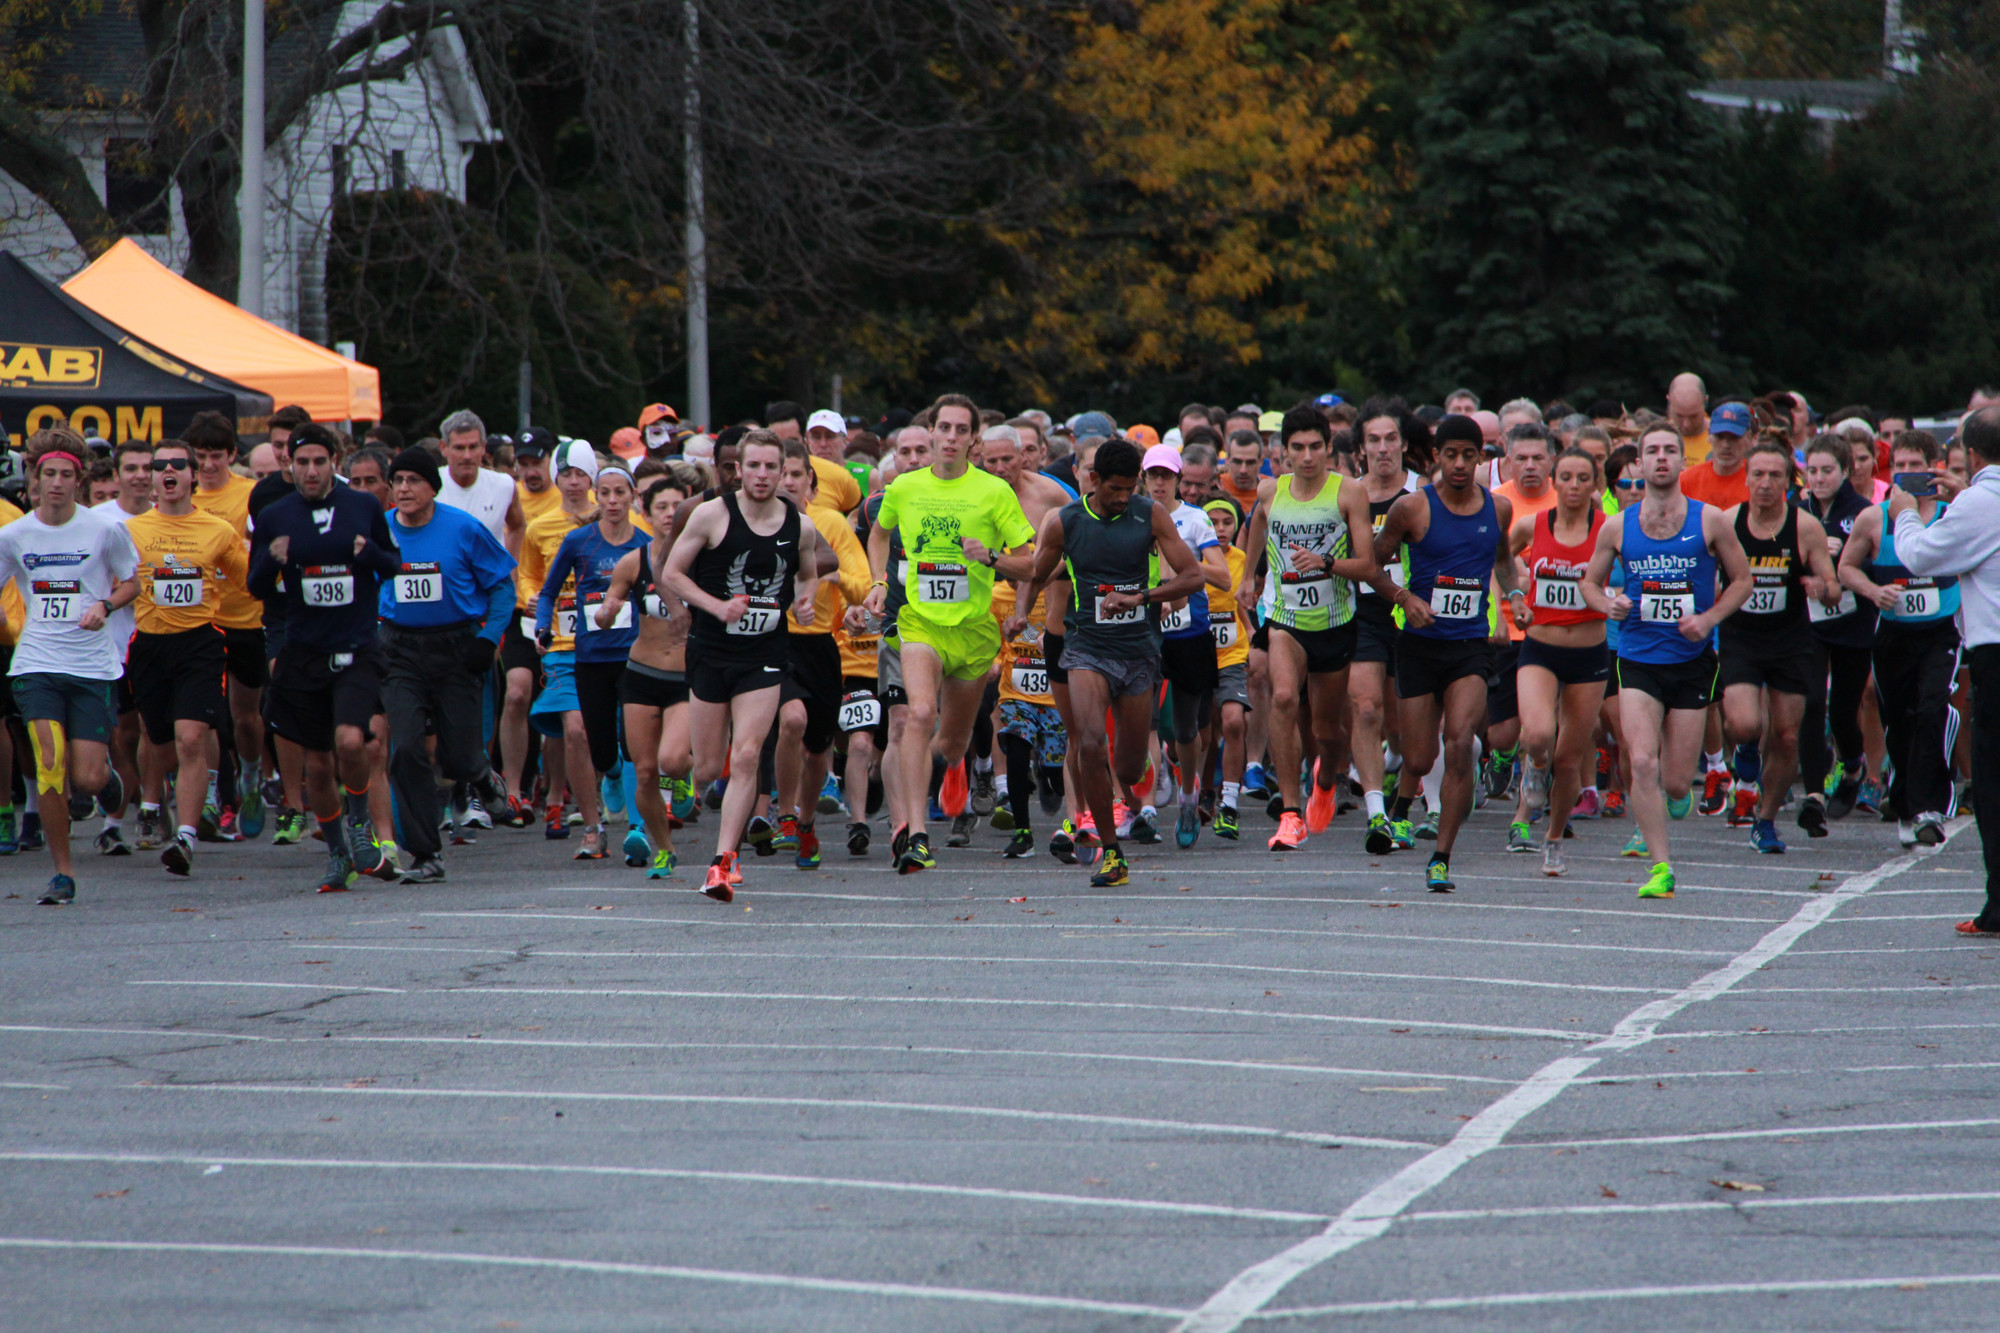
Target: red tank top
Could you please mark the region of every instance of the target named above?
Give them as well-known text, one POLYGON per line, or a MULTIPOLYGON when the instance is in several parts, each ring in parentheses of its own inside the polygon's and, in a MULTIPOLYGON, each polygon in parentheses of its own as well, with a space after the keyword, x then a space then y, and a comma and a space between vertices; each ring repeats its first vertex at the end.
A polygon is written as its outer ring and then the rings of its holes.
POLYGON ((1536 625, 1555 626, 1579 624, 1605 620, 1604 615, 1588 610, 1580 594, 1581 583, 1590 560, 1604 515, 1598 506, 1591 506, 1589 533, 1583 542, 1574 546, 1560 543, 1553 534, 1557 511, 1553 508, 1536 517, 1531 544, 1526 553, 1530 576, 1529 597, 1536 625))

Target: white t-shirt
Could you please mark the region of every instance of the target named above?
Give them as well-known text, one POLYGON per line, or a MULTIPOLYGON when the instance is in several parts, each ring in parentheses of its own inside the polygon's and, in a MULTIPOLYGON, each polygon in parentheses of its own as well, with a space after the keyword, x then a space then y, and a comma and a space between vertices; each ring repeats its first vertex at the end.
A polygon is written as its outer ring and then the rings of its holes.
MULTIPOLYGON (((119 643, 121 660, 129 654, 129 645, 136 630, 136 619, 133 605, 129 604, 112 613, 107 623, 107 632, 115 634, 119 643)), ((116 499, 92 506, 92 512, 108 519, 123 527, 135 516, 126 511, 116 499)))
POLYGON ((1171 518, 1178 533, 1199 560, 1204 549, 1220 545, 1219 540, 1211 522, 1204 510, 1183 502, 1172 513, 1171 518))
POLYGON ((0 530, 0 584, 13 580, 26 603, 27 618, 14 651, 10 674, 51 673, 93 680, 115 681, 124 673, 124 642, 109 623, 92 632, 76 622, 85 608, 108 598, 115 584, 135 574, 138 555, 123 525, 85 508, 78 508, 67 523, 51 527, 32 511, 0 530))
POLYGON ((508 510, 516 498, 515 481, 508 475, 482 467, 472 487, 461 487, 453 479, 448 469, 443 473, 441 489, 437 497, 438 502, 460 509, 479 519, 499 542, 505 545, 505 521, 508 510))

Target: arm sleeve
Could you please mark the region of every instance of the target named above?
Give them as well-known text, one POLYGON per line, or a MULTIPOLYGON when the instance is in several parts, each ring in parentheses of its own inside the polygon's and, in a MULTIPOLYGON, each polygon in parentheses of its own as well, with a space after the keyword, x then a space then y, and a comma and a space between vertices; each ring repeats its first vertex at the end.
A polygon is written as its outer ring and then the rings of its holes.
MULTIPOLYGON (((566 537, 543 577, 536 603, 535 621, 537 634, 552 623, 555 599, 569 578, 574 563, 572 542, 566 537)), ((587 529, 576 529, 580 532, 587 529)))
POLYGON ((497 645, 501 640, 509 619, 514 613, 515 605, 514 590, 511 579, 503 579, 492 586, 488 591, 489 602, 486 617, 478 636, 497 645))
POLYGON ((269 539, 257 544, 250 558, 246 586, 251 595, 261 600, 272 600, 276 598, 279 566, 269 553, 269 539))
POLYGON ((1965 574, 2000 553, 2000 506, 1983 494, 1972 493, 1946 508, 1944 514, 1926 528, 1913 511, 1899 515, 1892 532, 1897 560, 1914 573, 1924 576, 1965 574))
POLYGON ((824 526, 814 521, 821 536, 831 544, 838 558, 839 565, 838 582, 843 597, 850 605, 862 602, 871 590, 870 568, 865 551, 844 521, 833 521, 824 526))

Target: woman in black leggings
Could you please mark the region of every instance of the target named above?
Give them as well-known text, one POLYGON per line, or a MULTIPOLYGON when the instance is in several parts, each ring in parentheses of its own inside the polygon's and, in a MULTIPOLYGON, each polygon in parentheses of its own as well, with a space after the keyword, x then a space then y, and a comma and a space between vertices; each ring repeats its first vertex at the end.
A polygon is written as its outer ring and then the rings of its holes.
MULTIPOLYGON (((1853 809, 1867 767, 1859 711, 1871 675, 1871 650, 1876 628, 1876 608, 1848 591, 1831 611, 1816 600, 1808 601, 1814 636, 1823 648, 1831 681, 1823 703, 1808 699, 1800 730, 1800 764, 1805 793, 1797 819, 1811 836, 1825 836, 1825 819, 1841 819, 1853 809), (1829 725, 1842 770, 1830 799, 1822 794, 1834 757, 1826 744, 1829 725)), ((1801 506, 1822 522, 1835 563, 1857 517, 1870 504, 1850 483, 1852 448, 1844 438, 1823 434, 1807 444, 1801 506)))

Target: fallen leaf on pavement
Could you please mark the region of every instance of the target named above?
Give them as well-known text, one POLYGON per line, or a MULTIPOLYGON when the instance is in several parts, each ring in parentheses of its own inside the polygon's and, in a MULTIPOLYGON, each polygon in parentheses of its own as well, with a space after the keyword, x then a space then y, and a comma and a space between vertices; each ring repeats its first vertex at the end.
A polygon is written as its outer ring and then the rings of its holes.
POLYGON ((1709 1183, 1722 1189, 1739 1192, 1765 1192, 1766 1187, 1760 1184, 1726 1179, 1712 1179, 1709 1183))
POLYGON ((370 1086, 377 1082, 376 1077, 360 1077, 348 1082, 345 1086, 349 1088, 360 1088, 370 1086))
POLYGON ((1617 1192, 1606 1186, 1600 1186, 1600 1196, 1606 1198, 1615 1198, 1619 1197, 1617 1192))
POLYGON ((1015 897, 1007 899, 1009 902, 1018 904, 1027 902, 1029 900, 1024 896, 1020 897, 1015 897))
POLYGON ((130 1188, 111 1191, 99 1192, 92 1195, 96 1199, 112 1199, 124 1197, 130 1194, 130 1188))

